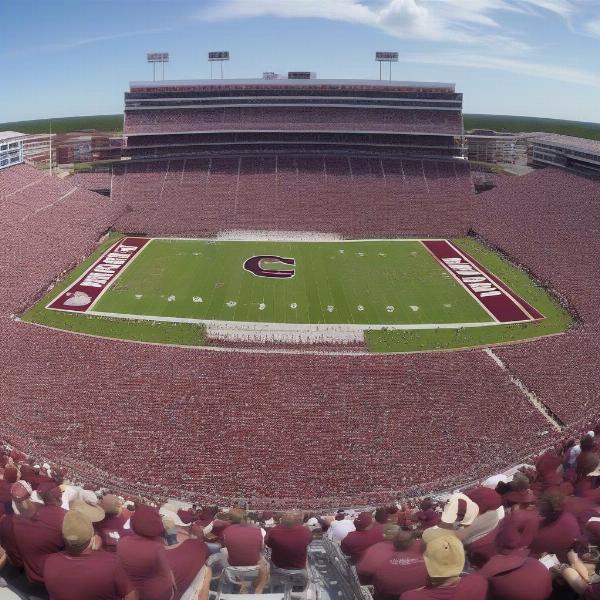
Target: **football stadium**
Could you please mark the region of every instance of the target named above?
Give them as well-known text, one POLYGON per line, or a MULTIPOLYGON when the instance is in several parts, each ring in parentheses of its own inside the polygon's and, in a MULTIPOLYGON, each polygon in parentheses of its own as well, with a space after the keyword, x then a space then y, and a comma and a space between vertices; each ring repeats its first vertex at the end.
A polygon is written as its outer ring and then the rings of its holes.
POLYGON ((72 598, 257 598, 328 597, 389 599, 447 577, 430 569, 445 551, 466 555, 446 595, 405 595, 401 598, 575 599, 567 582, 549 581, 552 563, 576 572, 584 562, 597 562, 600 460, 595 440, 600 431, 600 182, 600 142, 553 134, 528 136, 526 175, 487 170, 491 190, 477 187, 483 164, 469 159, 463 116, 463 94, 454 83, 359 79, 321 79, 308 71, 261 78, 133 81, 124 92, 122 137, 91 141, 88 156, 71 140, 51 136, 47 155, 40 134, 0 133, 0 383, 2 458, 0 541, 3 571, 9 583, 24 579, 27 597, 68 598, 52 592, 52 549, 30 558, 19 535, 35 540, 35 503, 62 511, 58 533, 87 539, 75 514, 78 503, 107 551, 120 558, 136 592, 72 598), (163 534, 187 568, 167 564, 175 581, 163 596, 136 575, 133 556, 163 534), (249 522, 268 530, 266 547, 247 563, 236 557, 235 528, 245 531, 245 551, 253 545, 249 522), (295 561, 284 539, 290 531, 309 535, 295 561), (513 596, 501 586, 514 571, 532 580, 513 596), (376 565, 390 559, 396 570, 387 589, 376 565), (38 555, 49 555, 43 570, 38 555))

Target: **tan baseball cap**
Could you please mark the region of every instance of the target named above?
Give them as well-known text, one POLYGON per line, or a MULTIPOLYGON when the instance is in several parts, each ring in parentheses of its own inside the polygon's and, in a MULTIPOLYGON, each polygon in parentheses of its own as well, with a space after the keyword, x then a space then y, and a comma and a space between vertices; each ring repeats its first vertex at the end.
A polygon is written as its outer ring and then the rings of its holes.
POLYGON ((76 510, 71 510, 66 513, 63 521, 62 532, 63 537, 67 546, 79 547, 86 546, 93 537, 94 533, 92 522, 89 517, 85 514, 76 510))
POLYGON ((423 556, 428 574, 433 578, 439 578, 456 577, 462 572, 465 562, 465 552, 462 542, 455 536, 451 534, 445 535, 436 535, 428 542, 423 556))

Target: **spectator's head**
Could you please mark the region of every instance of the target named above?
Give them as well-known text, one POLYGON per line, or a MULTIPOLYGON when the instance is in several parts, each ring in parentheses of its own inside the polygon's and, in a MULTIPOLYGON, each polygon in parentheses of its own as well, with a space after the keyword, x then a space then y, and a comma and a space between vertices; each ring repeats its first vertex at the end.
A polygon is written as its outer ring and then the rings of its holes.
POLYGON ((529 489, 530 485, 530 481, 528 477, 524 473, 520 472, 516 472, 513 477, 510 483, 510 489, 513 491, 519 491, 529 489))
POLYGON ((393 539, 393 543, 395 551, 405 551, 409 549, 413 545, 414 539, 412 532, 401 530, 396 533, 393 539))
POLYGON ((380 524, 384 524, 387 523, 389 514, 388 510, 389 509, 380 507, 376 509, 374 516, 375 521, 380 524))
POLYGON ((31 501, 32 489, 29 483, 23 480, 20 480, 11 485, 10 491, 13 507, 15 512, 23 516, 30 517, 36 512, 36 504, 31 501))
POLYGON ((438 529, 436 533, 429 536, 426 543, 426 548, 423 556, 428 574, 431 579, 437 581, 448 579, 460 576, 465 564, 465 555, 464 548, 460 540, 450 533, 438 529))
POLYGON ((62 491, 59 486, 58 487, 54 481, 47 481, 40 484, 37 489, 37 492, 40 497, 45 505, 60 506, 62 503, 62 491))
POLYGON ((420 503, 420 509, 423 511, 429 510, 433 508, 433 502, 430 497, 425 497, 420 503))
POLYGON ((461 493, 456 493, 451 496, 444 507, 440 523, 440 527, 448 529, 457 526, 466 526, 471 525, 479 513, 479 508, 477 504, 467 496, 461 493))
POLYGON ((385 540, 393 541, 397 534, 402 530, 400 526, 394 523, 386 523, 383 528, 383 536, 385 540))
POLYGON ((104 511, 107 517, 119 515, 122 511, 122 503, 119 497, 113 494, 104 495, 100 501, 100 506, 104 511))
POLYGON ((101 521, 105 518, 105 511, 99 506, 97 502, 95 503, 79 499, 76 499, 69 503, 69 512, 74 511, 84 514, 93 524, 101 521))
POLYGON ((239 524, 247 522, 247 514, 245 510, 241 508, 235 508, 230 510, 228 514, 230 521, 234 524, 239 524))
POLYGON ((577 465, 577 473, 579 477, 594 477, 600 475, 598 468, 600 464, 600 455, 594 452, 589 452, 581 455, 577 465))
POLYGON ((354 525, 357 531, 364 531, 372 524, 373 518, 370 512, 362 511, 354 520, 354 525))
POLYGON ((18 479, 18 469, 14 466, 6 466, 3 474, 3 478, 6 482, 11 484, 15 483, 18 479))
POLYGON ((564 510, 564 496, 558 491, 550 490, 541 495, 538 500, 538 509, 541 516, 546 522, 550 522, 554 521, 560 517, 564 510))
POLYGON ((164 534, 164 528, 161 517, 157 509, 142 504, 137 506, 136 510, 131 518, 131 527, 134 532, 142 537, 153 538, 161 536, 164 534))
POLYGON ((588 433, 581 440, 580 445, 582 452, 588 452, 593 450, 594 448, 594 437, 588 433))
POLYGON ((71 510, 66 513, 63 521, 62 534, 65 542, 66 550, 71 554, 77 555, 82 553, 90 546, 94 533, 93 525, 88 515, 77 510, 71 510))
POLYGON ((477 504, 478 508, 478 515, 486 514, 484 513, 497 510, 502 504, 502 498, 496 491, 485 487, 478 487, 466 492, 466 494, 471 500, 477 504))
POLYGON ((297 526, 302 524, 303 520, 302 513, 296 512, 285 512, 281 518, 280 524, 286 527, 292 527, 297 526))

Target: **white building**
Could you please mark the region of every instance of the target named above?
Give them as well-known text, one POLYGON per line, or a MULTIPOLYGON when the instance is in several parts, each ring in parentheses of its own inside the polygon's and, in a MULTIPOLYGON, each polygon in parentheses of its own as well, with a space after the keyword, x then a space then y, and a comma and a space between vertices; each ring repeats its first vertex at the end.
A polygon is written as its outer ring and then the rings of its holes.
POLYGON ((24 162, 23 161, 23 142, 25 135, 21 133, 10 131, 0 132, 0 169, 6 168, 12 165, 24 162))

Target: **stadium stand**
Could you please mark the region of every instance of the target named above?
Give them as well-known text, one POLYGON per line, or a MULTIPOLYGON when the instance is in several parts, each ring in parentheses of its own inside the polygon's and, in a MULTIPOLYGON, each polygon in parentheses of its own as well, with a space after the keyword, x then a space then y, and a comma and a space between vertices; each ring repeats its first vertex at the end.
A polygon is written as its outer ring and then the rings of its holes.
POLYGON ((0 271, 2 275, 2 295, 0 299, 0 314, 16 314, 22 311, 62 273, 72 268, 94 249, 100 236, 110 228, 118 213, 115 209, 115 204, 103 197, 41 172, 28 165, 19 165, 3 171, 0 183, 0 242, 4 250, 0 256, 0 271))
POLYGON ((203 156, 226 152, 257 151, 262 152, 285 151, 301 153, 311 145, 314 152, 325 150, 346 154, 350 148, 377 155, 384 148, 393 153, 415 154, 431 157, 459 157, 463 147, 455 142, 463 136, 462 94, 456 93, 454 84, 341 80, 228 80, 226 84, 210 81, 180 82, 132 82, 125 96, 124 155, 132 159, 203 156))
POLYGON ((45 462, 2 444, 0 490, 5 500, 0 517, 0 545, 2 585, 15 591, 14 598, 88 599, 93 597, 201 600, 252 597, 259 600, 324 597, 413 600, 438 598, 482 600, 565 600, 597 597, 600 583, 594 572, 600 568, 597 546, 600 536, 597 505, 600 495, 595 485, 599 473, 598 426, 578 440, 570 439, 535 457, 530 463, 472 484, 461 491, 363 509, 341 508, 335 511, 249 511, 238 504, 220 506, 199 502, 186 505, 154 491, 152 498, 118 494, 114 488, 80 481, 67 469, 45 462))
POLYGON ((361 237, 369 235, 463 235, 473 220, 471 212, 473 197, 468 167, 463 161, 433 161, 327 156, 281 156, 263 157, 221 157, 141 163, 115 168, 112 198, 133 208, 116 224, 120 230, 171 235, 210 234, 229 229, 274 229, 303 231, 314 230, 361 237))
MULTIPOLYGON (((274 152, 257 155, 221 152, 208 156, 130 162, 107 174, 59 180, 22 164, 0 172, 0 391, 1 419, 0 560, 1 573, 22 597, 91 598, 90 586, 112 586, 114 597, 139 598, 225 599, 242 590, 265 600, 326 597, 416 600, 430 598, 521 600, 569 599, 570 588, 588 600, 600 597, 597 568, 599 486, 598 421, 600 217, 596 181, 553 169, 519 178, 498 177, 497 188, 474 197, 466 163, 453 157, 458 145, 433 157, 355 155, 336 138, 336 153, 274 152), (294 351, 273 354, 266 348, 183 349, 77 335, 22 322, 18 316, 63 274, 89 254, 112 227, 120 231, 165 235, 210 235, 230 229, 321 231, 345 236, 464 235, 470 230, 526 268, 577 316, 577 326, 565 335, 495 349, 397 355, 344 354, 294 351), (105 575, 94 578, 72 567, 76 554, 85 566, 102 560, 105 575), (35 542, 40 521, 51 540, 42 553, 35 542), (109 199, 84 188, 104 189, 108 182, 113 193, 109 199), (94 530, 106 554, 89 547, 94 530), (135 500, 127 512, 121 512, 121 500, 135 500), (286 563, 281 537, 291 544, 286 563), (281 511, 301 508, 301 515, 283 515, 281 511), (150 505, 162 506, 162 520, 150 505)), ((412 85, 409 114, 437 92, 459 103, 453 89, 419 90, 412 85)), ((128 102, 156 101, 156 85, 132 87, 128 102)), ((196 108, 174 107, 170 115, 184 127, 196 108)), ((197 88, 161 89, 160 94, 193 94, 182 101, 194 104, 197 88)), ((148 123, 127 105, 126 124, 148 123)), ((431 121, 440 134, 441 117, 420 124, 422 134, 431 121)), ((141 157, 144 141, 128 146, 141 157)), ((362 91, 382 96, 382 86, 362 91)), ((281 96, 289 95, 290 84, 281 84, 281 96)))
POLYGON ((600 370, 598 338, 600 323, 600 295, 596 283, 600 277, 600 204, 597 191, 597 180, 573 174, 563 170, 548 168, 517 178, 500 178, 496 188, 478 196, 475 230, 489 243, 501 249, 527 268, 547 287, 551 289, 579 316, 580 322, 570 335, 556 339, 541 340, 530 344, 502 349, 498 352, 514 373, 566 423, 578 422, 598 406, 598 392, 595 374, 600 370))

